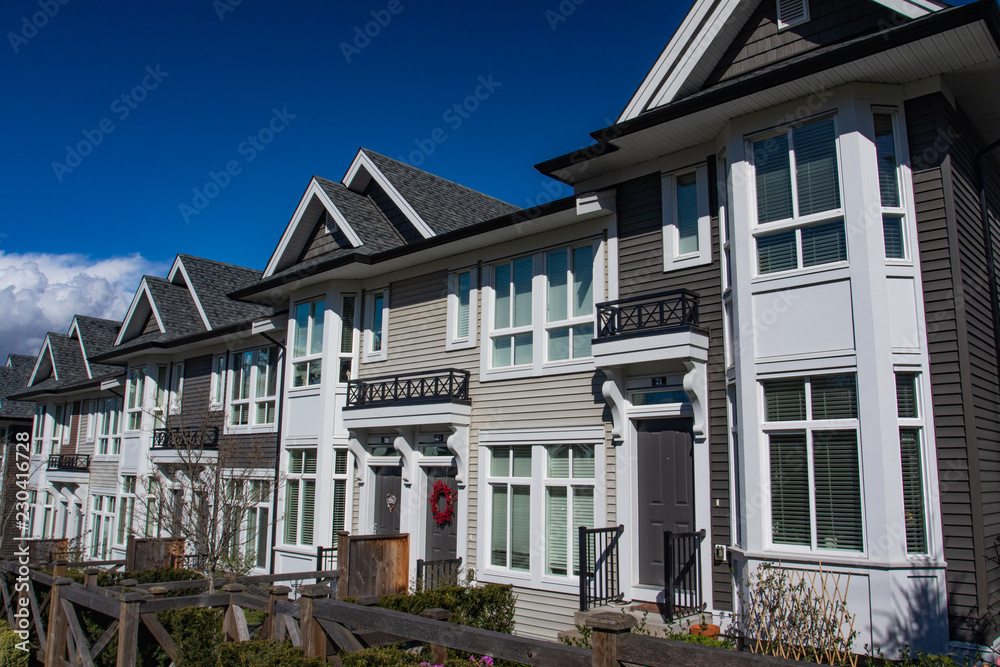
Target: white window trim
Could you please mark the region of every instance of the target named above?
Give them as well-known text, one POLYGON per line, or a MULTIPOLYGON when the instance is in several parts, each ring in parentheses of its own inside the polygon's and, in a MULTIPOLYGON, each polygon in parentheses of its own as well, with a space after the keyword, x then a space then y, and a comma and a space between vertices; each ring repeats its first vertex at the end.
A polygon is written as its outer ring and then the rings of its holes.
POLYGON ((363 359, 364 363, 383 361, 388 360, 388 341, 390 310, 390 292, 389 287, 372 290, 367 292, 365 298, 365 313, 363 359), (375 297, 381 293, 383 301, 381 329, 381 349, 376 351, 372 349, 374 318, 374 309, 375 297))
POLYGON ((228 369, 228 353, 213 355, 210 386, 209 407, 210 411, 216 411, 223 410, 225 405, 226 389, 226 380, 228 369), (222 400, 216 400, 217 395, 222 400), (221 360, 221 366, 218 364, 221 360))
POLYGON ((447 326, 446 351, 475 348, 477 342, 478 300, 479 291, 478 284, 478 268, 474 266, 449 273, 448 278, 447 326), (467 336, 461 338, 457 334, 457 322, 459 302, 459 276, 465 273, 469 273, 469 323, 467 336))
POLYGON ((133 433, 141 431, 143 426, 143 415, 146 403, 146 396, 149 392, 150 384, 146 366, 129 367, 128 378, 123 403, 123 431, 133 433), (142 375, 142 392, 137 392, 136 399, 136 407, 131 407, 128 405, 133 387, 133 380, 132 375, 133 371, 139 371, 142 375), (138 426, 130 429, 131 415, 138 414, 138 426))
POLYGON ((168 415, 179 415, 182 411, 182 403, 184 384, 185 364, 182 360, 181 362, 172 362, 170 370, 169 388, 167 399, 167 411, 168 415))
POLYGON ((279 533, 280 544, 284 547, 293 550, 301 550, 315 552, 317 537, 317 521, 318 496, 317 492, 322 487, 318 484, 319 478, 319 447, 296 447, 287 449, 283 470, 286 476, 279 501, 282 512, 282 518, 279 533), (306 545, 302 541, 302 527, 304 495, 302 481, 314 481, 313 532, 312 543, 306 545), (286 541, 288 515, 287 511, 289 486, 294 483, 299 487, 296 511, 296 534, 294 543, 286 541), (304 466, 305 454, 311 450, 316 457, 316 470, 312 473, 291 473, 291 456, 293 452, 302 452, 304 466))
MULTIPOLYGON (((592 371, 596 368, 593 357, 550 362, 544 361, 547 350, 546 329, 554 327, 558 328, 586 322, 578 317, 556 323, 547 323, 545 310, 547 290, 544 256, 550 250, 579 247, 585 243, 585 238, 571 243, 562 243, 534 251, 528 255, 522 253, 492 260, 483 266, 482 303, 480 342, 481 353, 480 382, 525 377, 534 377, 592 371), (499 368, 491 368, 492 345, 491 338, 499 332, 494 331, 494 302, 496 294, 494 265, 529 255, 533 260, 532 295, 532 322, 530 326, 519 327, 502 330, 506 334, 526 333, 530 331, 533 336, 533 359, 531 364, 499 368)), ((605 285, 605 258, 607 243, 599 238, 594 238, 593 296, 595 313, 592 317, 596 333, 596 305, 606 300, 605 285)))
POLYGON ((118 428, 106 435, 103 433, 105 425, 104 407, 108 401, 116 405, 121 399, 116 396, 97 400, 97 411, 94 416, 94 420, 98 427, 97 433, 95 437, 94 455, 96 460, 117 460, 120 456, 125 416, 122 409, 118 408, 118 428), (101 452, 102 441, 107 441, 109 450, 105 453, 101 452), (117 440, 117 452, 112 446, 112 442, 117 440))
POLYGON ((664 272, 673 271, 708 264, 712 262, 711 218, 707 164, 701 164, 663 175, 661 179, 663 227, 664 272), (679 231, 675 192, 677 177, 695 173, 697 179, 698 233, 698 250, 691 253, 679 254, 679 231))
POLYGON ((346 382, 341 381, 341 374, 344 361, 350 361, 349 380, 354 379, 358 376, 358 367, 357 352, 359 332, 358 319, 362 301, 359 295, 355 293, 344 293, 339 296, 341 309, 339 321, 339 334, 336 349, 336 356, 335 381, 340 386, 346 386, 346 382), (344 336, 344 318, 346 313, 345 302, 347 298, 354 298, 353 325, 351 331, 350 352, 343 352, 344 336))
MULTIPOLYGON (((908 180, 905 167, 908 163, 908 154, 904 152, 906 148, 901 140, 903 131, 899 108, 895 106, 873 105, 871 109, 872 127, 872 142, 874 146, 874 115, 887 115, 891 117, 896 157, 896 171, 899 206, 891 207, 881 205, 881 197, 879 197, 880 209, 883 220, 881 222, 882 227, 883 255, 886 265, 913 267, 913 252, 911 239, 915 238, 910 230, 911 222, 914 218, 909 212, 908 203, 910 198, 907 189, 908 180), (903 258, 890 258, 884 254, 884 217, 898 217, 901 221, 901 226, 903 258)), ((877 166, 874 174, 878 177, 877 166)))
POLYGON ((294 303, 289 313, 289 335, 290 361, 288 365, 289 379, 288 387, 291 392, 308 392, 317 390, 331 371, 327 368, 328 364, 324 357, 327 333, 329 326, 327 315, 329 309, 327 295, 319 295, 308 299, 303 299, 294 303), (296 309, 305 304, 310 304, 310 315, 307 322, 306 354, 295 358, 295 338, 297 334, 296 309), (321 361, 320 382, 295 386, 295 365, 306 362, 321 361), (314 309, 321 301, 323 305, 323 329, 322 334, 323 340, 320 341, 320 351, 316 353, 309 352, 313 346, 313 338, 315 334, 315 316, 314 309))
MULTIPOLYGON (((904 428, 918 430, 918 449, 920 460, 920 469, 923 500, 924 526, 923 525, 926 553, 910 552, 906 543, 906 534, 903 535, 903 546, 907 560, 922 562, 937 553, 937 536, 934 528, 935 524, 932 518, 934 510, 930 501, 933 497, 930 484, 931 476, 928 439, 929 433, 925 416, 933 406, 925 405, 924 380, 925 372, 919 367, 895 366, 894 377, 899 374, 912 374, 915 388, 915 402, 917 410, 917 416, 913 418, 898 416, 898 395, 897 399, 897 435, 901 469, 902 465, 902 442, 898 431, 904 428)), ((905 513, 905 501, 903 505, 905 513)))
POLYGON ((171 365, 168 363, 159 363, 155 365, 154 384, 152 395, 152 404, 150 410, 153 420, 154 429, 157 429, 157 422, 160 422, 159 428, 166 428, 169 426, 168 421, 168 408, 170 397, 170 393, 171 379, 170 375, 171 365), (163 372, 163 384, 160 383, 160 377, 161 369, 163 372))
POLYGON ((237 403, 248 406, 249 414, 248 423, 244 425, 234 425, 231 421, 232 417, 233 399, 230 390, 225 393, 225 416, 223 432, 226 435, 256 433, 272 433, 277 431, 278 376, 284 367, 284 360, 278 346, 269 345, 231 352, 228 358, 226 387, 232 388, 235 384, 235 364, 232 360, 246 352, 251 352, 253 356, 253 361, 250 368, 250 396, 246 399, 239 399, 237 403), (258 372, 257 353, 261 350, 273 350, 278 355, 272 366, 276 377, 275 395, 270 397, 257 397, 256 392, 258 372), (254 424, 257 404, 267 402, 275 402, 275 422, 268 424, 254 424))
POLYGON ((121 481, 121 488, 119 492, 115 532, 113 540, 113 544, 118 547, 123 547, 127 546, 128 538, 134 534, 135 522, 135 510, 138 499, 137 491, 138 483, 138 475, 123 475, 121 481), (130 519, 129 524, 125 527, 123 540, 119 541, 119 537, 122 533, 122 508, 129 506, 131 511, 127 513, 130 519), (131 491, 126 491, 125 479, 131 479, 133 482, 133 487, 131 491))

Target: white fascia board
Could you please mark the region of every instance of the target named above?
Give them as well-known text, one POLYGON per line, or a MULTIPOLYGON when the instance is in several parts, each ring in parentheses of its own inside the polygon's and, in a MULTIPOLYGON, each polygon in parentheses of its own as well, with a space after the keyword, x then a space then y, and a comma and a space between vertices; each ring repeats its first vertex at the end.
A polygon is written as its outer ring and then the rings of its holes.
POLYGON ((120 345, 125 334, 131 324, 131 320, 143 294, 147 301, 161 332, 165 332, 165 328, 157 311, 155 304, 148 289, 145 277, 144 276, 134 297, 115 342, 115 346, 120 345))
POLYGON ((207 331, 212 331, 213 328, 205 312, 194 287, 187 273, 180 256, 175 259, 175 262, 168 275, 168 280, 172 283, 178 271, 182 276, 186 286, 191 295, 200 316, 207 331))
POLYGON ((122 380, 119 378, 114 378, 112 379, 106 380, 101 383, 100 387, 102 391, 118 388, 123 386, 122 380))
POLYGON ((92 379, 93 375, 91 371, 84 344, 83 337, 78 324, 77 316, 74 317, 67 335, 72 339, 73 332, 75 330, 77 334, 77 338, 88 375, 88 378, 92 379))
POLYGON ((29 387, 34 385, 41 362, 47 352, 50 363, 57 381, 58 381, 58 374, 51 348, 49 336, 47 333, 32 371, 28 384, 29 387))
POLYGON ((313 178, 300 201, 284 233, 263 274, 263 278, 267 278, 277 273, 277 268, 283 257, 291 240, 298 228, 307 209, 313 198, 317 197, 335 220, 354 247, 362 246, 363 242, 315 179, 313 178))
POLYGON ((374 163, 361 149, 343 180, 344 185, 349 187, 358 174, 362 166, 368 172, 369 176, 375 180, 425 239, 435 237, 435 233, 402 195, 398 191, 391 182, 377 167, 374 163))
POLYGON ((947 6, 931 0, 875 0, 875 2, 888 8, 911 19, 919 18, 943 9, 947 6))

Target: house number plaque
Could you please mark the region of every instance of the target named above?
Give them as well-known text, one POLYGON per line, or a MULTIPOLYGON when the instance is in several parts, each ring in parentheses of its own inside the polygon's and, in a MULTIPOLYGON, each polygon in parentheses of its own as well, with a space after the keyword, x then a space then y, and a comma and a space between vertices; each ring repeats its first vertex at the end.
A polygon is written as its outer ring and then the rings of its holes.
POLYGON ((396 495, 390 493, 386 495, 386 505, 388 508, 390 513, 392 513, 397 503, 397 499, 396 495))

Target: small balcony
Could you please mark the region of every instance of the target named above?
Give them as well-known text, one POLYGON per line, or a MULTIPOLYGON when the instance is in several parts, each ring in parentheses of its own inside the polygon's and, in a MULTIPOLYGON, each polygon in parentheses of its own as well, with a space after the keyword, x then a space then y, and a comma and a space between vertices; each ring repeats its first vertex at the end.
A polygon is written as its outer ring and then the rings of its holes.
POLYGON ((208 428, 163 428, 154 430, 151 447, 152 450, 179 450, 194 449, 213 450, 218 449, 219 427, 210 427, 208 428))
POLYGON ((597 308, 599 325, 598 339, 661 333, 694 327, 698 327, 698 295, 688 290, 683 289, 664 292, 647 296, 636 297, 598 304, 597 308))
POLYGON ((345 426, 350 429, 384 426, 443 424, 467 424, 471 413, 470 388, 470 372, 457 369, 443 369, 355 380, 348 382, 346 405, 342 413, 345 426))
POLYGON ((91 456, 87 455, 66 455, 56 454, 50 456, 48 460, 47 471, 72 472, 89 472, 91 456))

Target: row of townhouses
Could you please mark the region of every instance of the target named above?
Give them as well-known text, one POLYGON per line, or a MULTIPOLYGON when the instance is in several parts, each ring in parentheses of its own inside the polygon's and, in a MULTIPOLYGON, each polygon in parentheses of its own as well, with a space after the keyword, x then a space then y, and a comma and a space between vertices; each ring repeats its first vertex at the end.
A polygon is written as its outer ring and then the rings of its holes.
MULTIPOLYGON (((593 133, 594 144, 536 166, 541 172, 573 187, 575 195, 526 211, 362 148, 339 181, 312 177, 262 271, 179 254, 166 278, 145 276, 122 323, 77 316, 66 333, 49 333, 16 399, 34 402, 31 536, 75 538, 90 559, 122 558, 129 537, 183 533, 178 520, 151 509, 184 472, 178 442, 195 432, 199 449, 231 452, 225 463, 256 489, 236 540, 258 573, 314 569, 318 547, 335 547, 338 534, 408 534, 411 579, 418 561, 460 559, 473 581, 514 585, 518 633, 548 638, 571 626, 579 601, 579 529, 621 527, 616 574, 624 600, 664 603, 664 532, 701 535, 698 593, 707 613, 723 619, 739 607, 739 577, 763 562, 850 575, 846 599, 863 647, 991 645, 1000 633, 1000 395, 997 263, 1000 258, 1000 167, 991 152, 1000 133, 1000 12, 994 0, 950 7, 936 0, 698 0, 613 125, 593 133), (444 523, 429 505, 444 483, 454 495, 454 517, 444 523)), ((25 364, 13 356, 0 380, 25 364)))

